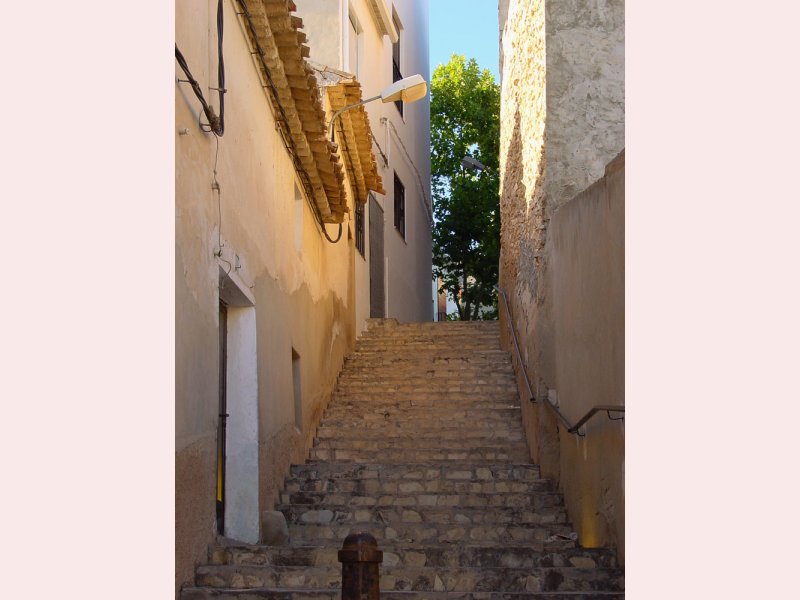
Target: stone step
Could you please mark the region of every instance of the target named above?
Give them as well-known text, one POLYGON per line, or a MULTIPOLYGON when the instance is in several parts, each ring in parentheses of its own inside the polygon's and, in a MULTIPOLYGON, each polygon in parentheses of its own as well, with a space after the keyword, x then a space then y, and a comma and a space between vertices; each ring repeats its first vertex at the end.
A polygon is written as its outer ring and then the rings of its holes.
POLYGON ((393 427, 387 426, 378 430, 365 430, 357 426, 345 427, 334 427, 326 426, 319 429, 314 441, 315 446, 322 447, 346 439, 356 446, 379 443, 386 440, 393 441, 401 439, 409 439, 424 445, 431 446, 429 442, 445 440, 449 443, 461 443, 461 445, 484 445, 476 442, 483 440, 502 440, 506 442, 521 442, 525 440, 521 428, 512 426, 495 428, 485 427, 472 431, 461 430, 457 427, 443 428, 437 430, 433 428, 412 433, 400 423, 393 427))
POLYGON ((361 380, 382 381, 402 380, 411 377, 433 384, 441 382, 466 382, 485 379, 492 380, 506 380, 514 378, 514 374, 507 369, 495 370, 492 366, 476 365, 453 366, 446 369, 438 368, 432 365, 413 365, 409 364, 401 367, 395 365, 391 368, 387 366, 368 368, 362 368, 349 370, 339 376, 339 381, 361 380))
POLYGON ((509 367, 510 355, 505 352, 481 352, 487 356, 477 357, 468 352, 457 354, 453 352, 429 352, 417 351, 409 353, 393 352, 389 353, 372 351, 347 355, 345 359, 344 369, 353 369, 377 371, 396 371, 400 369, 413 368, 419 369, 419 376, 424 375, 427 370, 445 367, 452 368, 470 368, 477 372, 484 373, 492 372, 496 369, 506 371, 509 367))
POLYGON ((323 439, 314 444, 313 448, 318 454, 324 451, 333 451, 335 456, 340 456, 340 460, 354 460, 353 456, 345 457, 340 452, 347 452, 353 455, 362 454, 368 457, 378 453, 420 451, 423 447, 430 453, 444 454, 443 459, 468 461, 472 457, 478 460, 493 448, 495 452, 514 453, 521 459, 528 455, 527 446, 522 438, 513 439, 487 435, 482 437, 459 440, 451 437, 415 436, 408 435, 369 439, 337 438, 323 439), (464 455, 462 459, 455 454, 464 455))
POLYGON ((472 326, 464 326, 458 327, 435 325, 437 326, 427 326, 403 324, 398 327, 384 327, 370 328, 361 335, 359 339, 371 337, 381 337, 395 335, 434 335, 440 338, 446 338, 456 336, 467 336, 480 339, 486 337, 499 336, 500 332, 499 322, 497 325, 488 325, 476 327, 472 326))
POLYGON ((348 357, 360 356, 364 358, 391 358, 395 364, 400 365, 406 364, 431 365, 458 361, 466 364, 481 365, 491 362, 498 362, 509 355, 507 351, 502 349, 498 344, 475 346, 460 341, 452 343, 435 343, 420 341, 399 340, 385 340, 363 341, 358 342, 348 357))
POLYGON ((362 411, 355 408, 351 409, 343 405, 329 407, 326 411, 326 419, 328 414, 337 415, 341 414, 367 419, 383 420, 389 416, 409 422, 409 429, 413 430, 417 424, 414 420, 421 420, 429 422, 436 420, 447 422, 459 419, 465 419, 475 422, 482 422, 486 419, 502 420, 510 423, 519 422, 521 406, 500 404, 490 408, 465 406, 461 408, 412 406, 410 402, 396 402, 393 407, 389 406, 370 408, 362 411))
POLYGON ((387 382, 383 381, 367 382, 349 382, 337 384, 335 391, 337 396, 360 395, 375 398, 380 398, 388 395, 404 397, 415 395, 434 401, 438 398, 454 400, 462 396, 466 398, 474 397, 493 398, 499 395, 512 395, 516 390, 514 383, 510 381, 502 385, 492 384, 455 384, 446 386, 442 385, 431 385, 426 381, 407 378, 401 382, 387 382))
POLYGON ((511 355, 509 351, 502 348, 491 346, 478 349, 466 349, 459 345, 452 345, 413 352, 404 352, 402 344, 398 344, 388 353, 385 347, 377 343, 370 345, 368 350, 354 350, 345 356, 345 366, 349 367, 348 362, 355 358, 372 358, 377 362, 398 363, 426 363, 434 365, 459 364, 480 364, 486 361, 496 362, 504 367, 508 367, 508 361, 511 355))
POLYGON ((463 322, 463 325, 455 326, 450 324, 438 323, 418 323, 412 324, 406 323, 395 326, 383 327, 370 327, 361 335, 364 337, 371 335, 386 335, 400 333, 433 333, 441 337, 445 337, 449 335, 460 335, 468 334, 473 336, 478 335, 482 337, 500 333, 499 321, 490 321, 476 322, 474 321, 470 323, 480 323, 480 325, 467 325, 467 322, 463 322))
POLYGON ((319 429, 315 438, 315 447, 331 447, 337 444, 345 444, 349 447, 367 447, 377 449, 384 447, 408 447, 409 443, 431 447, 441 447, 443 443, 451 447, 459 445, 468 447, 485 446, 522 442, 524 438, 521 428, 512 424, 482 427, 473 431, 458 431, 457 421, 450 427, 443 427, 438 430, 431 428, 411 432, 406 425, 387 418, 383 428, 366 430, 355 425, 342 427, 323 426, 319 429))
POLYGON ((358 361, 363 364, 348 364, 346 369, 340 373, 340 377, 355 377, 374 374, 382 377, 391 376, 396 373, 398 369, 407 366, 413 366, 420 369, 419 377, 431 377, 442 378, 481 376, 489 374, 498 375, 514 375, 514 371, 508 361, 497 359, 499 360, 461 360, 453 362, 429 361, 418 361, 408 360, 403 362, 395 361, 376 361, 377 364, 370 366, 358 361), (486 367, 491 367, 490 372, 486 367))
MULTIPOLYGON (((422 442, 438 440, 445 440, 449 442, 468 441, 470 445, 484 445, 476 442, 483 439, 492 439, 508 441, 519 441, 523 439, 522 433, 519 428, 513 424, 500 422, 482 424, 480 428, 458 437, 458 427, 461 421, 456 421, 447 427, 436 428, 432 426, 418 429, 414 431, 410 430, 407 425, 390 418, 374 422, 372 427, 362 426, 354 422, 356 418, 350 418, 346 422, 341 421, 338 425, 331 420, 323 424, 317 431, 316 441, 330 440, 345 437, 352 440, 371 441, 387 439, 413 439, 422 442)), ((427 446, 435 446, 440 444, 421 443, 427 446)))
POLYGON ((430 406, 420 405, 413 401, 396 400, 376 405, 366 402, 350 405, 339 403, 324 410, 325 419, 329 416, 347 418, 362 417, 366 419, 383 420, 391 416, 395 419, 409 420, 411 430, 418 424, 413 420, 420 420, 429 422, 450 423, 455 420, 467 420, 473 423, 479 423, 486 419, 497 420, 520 425, 521 405, 492 399, 491 403, 479 402, 474 405, 469 401, 430 406))
POLYGON ((426 524, 467 526, 478 525, 493 527, 504 525, 535 525, 568 524, 565 507, 561 506, 529 508, 493 507, 474 508, 461 506, 457 507, 428 507, 424 505, 403 505, 355 506, 349 507, 335 506, 281 505, 275 507, 284 514, 289 524, 303 525, 348 524, 358 527, 362 524, 379 523, 401 526, 405 523, 422 523, 426 524))
POLYGON ((340 377, 337 385, 352 384, 354 388, 365 385, 393 387, 408 386, 412 382, 416 385, 422 385, 429 386, 421 391, 438 387, 445 391, 451 387, 480 387, 491 386, 501 388, 516 386, 514 375, 503 373, 489 374, 483 369, 481 374, 476 374, 465 377, 440 378, 436 376, 429 376, 419 372, 419 368, 414 372, 409 369, 396 369, 392 374, 384 373, 376 369, 365 369, 364 373, 357 376, 340 377))
POLYGON ((520 416, 521 408, 510 404, 476 405, 470 407, 440 411, 435 418, 425 416, 431 408, 412 406, 400 406, 387 404, 383 406, 359 406, 331 408, 327 409, 319 426, 340 426, 349 427, 356 421, 380 423, 412 432, 425 430, 429 432, 459 429, 463 430, 476 424, 480 430, 486 431, 503 430, 512 431, 517 430, 522 431, 520 416), (473 412, 468 415, 464 413, 465 409, 473 412), (509 411, 504 413, 498 413, 498 411, 509 411))
MULTIPOLYGON (((411 400, 401 394, 373 401, 367 400, 357 400, 351 404, 340 402, 332 403, 325 409, 325 414, 334 414, 351 415, 356 414, 385 416, 386 412, 393 413, 405 412, 409 418, 430 416, 430 415, 448 417, 445 422, 450 418, 483 417, 493 417, 516 421, 518 417, 521 406, 517 398, 513 398, 509 395, 503 399, 486 395, 482 397, 477 396, 461 401, 454 401, 446 400, 438 404, 418 404, 416 400, 411 400)), ((429 417, 425 420, 431 421, 429 417)))
POLYGON ((383 324, 389 326, 371 326, 365 331, 363 335, 369 335, 379 331, 388 332, 419 331, 433 332, 443 336, 449 334, 462 332, 479 333, 482 335, 488 335, 492 332, 500 332, 500 326, 499 321, 470 321, 441 323, 429 322, 387 324, 383 324))
POLYGON ((326 409, 326 413, 348 413, 356 410, 377 413, 379 408, 404 408, 422 410, 489 409, 520 409, 520 401, 516 391, 507 391, 497 390, 486 393, 445 393, 434 395, 419 392, 409 393, 388 392, 377 390, 348 394, 335 392, 331 402, 326 409))
MULTIPOLYGON (((592 591, 600 587, 619 592, 624 588, 622 571, 618 569, 563 567, 551 567, 522 569, 485 567, 479 569, 440 567, 390 567, 383 564, 380 569, 380 590, 385 591, 395 590, 408 591, 459 591, 466 592, 481 591, 510 592, 568 591, 592 591)), ((208 565, 197 569, 197 584, 201 586, 227 588, 289 587, 341 589, 341 568, 336 566, 315 567, 277 566, 270 565, 248 566, 208 565)))
MULTIPOLYGON (((554 536, 568 536, 573 533, 569 525, 556 523, 550 524, 526 523, 503 525, 416 523, 399 522, 390 524, 364 523, 357 526, 358 531, 372 534, 382 545, 386 543, 459 543, 463 542, 498 543, 523 543, 542 542, 554 536)), ((291 545, 299 545, 329 541, 335 542, 342 540, 354 530, 353 524, 289 524, 291 545)))
POLYGON ((386 318, 370 318, 368 321, 369 330, 382 327, 389 328, 419 328, 466 329, 500 328, 500 320, 481 320, 459 321, 447 321, 443 322, 425 321, 401 323, 394 318, 390 317, 386 318))
POLYGON ((379 399, 386 395, 394 398, 423 399, 434 402, 438 399, 456 399, 460 397, 483 396, 503 398, 518 395, 516 385, 510 381, 502 385, 486 384, 474 385, 467 385, 461 384, 444 387, 432 385, 426 380, 417 380, 410 377, 404 379, 402 383, 394 382, 385 382, 377 380, 372 383, 340 383, 335 387, 331 398, 346 400, 350 395, 355 399, 364 398, 379 399))
POLYGON ((485 372, 467 377, 456 374, 445 377, 433 374, 429 375, 412 369, 397 369, 391 374, 372 373, 354 374, 339 378, 339 386, 347 385, 356 388, 367 385, 377 385, 389 387, 407 385, 408 380, 423 383, 432 389, 458 387, 464 387, 468 388, 490 386, 496 387, 514 385, 514 375, 510 373, 489 373, 485 372))
MULTIPOLYGON (((415 546, 411 545, 380 545, 384 557, 383 564, 387 566, 432 567, 494 567, 521 568, 562 567, 569 566, 585 568, 601 567, 612 568, 617 566, 614 552, 605 548, 589 549, 573 546, 572 542, 554 541, 528 545, 492 546, 468 544, 415 546)), ((338 546, 332 545, 322 546, 318 545, 287 547, 276 547, 253 545, 235 546, 214 546, 209 549, 209 563, 219 565, 255 566, 260 565, 299 566, 338 566, 338 546)))
POLYGON ((291 477, 322 480, 351 480, 356 479, 363 481, 377 480, 381 482, 391 481, 424 482, 440 481, 473 482, 534 482, 541 481, 540 470, 537 465, 529 464, 527 460, 514 463, 493 463, 478 465, 454 465, 448 462, 432 461, 421 465, 419 461, 386 465, 343 463, 309 463, 291 466, 291 477))
POLYGON ((507 480, 473 481, 445 480, 441 479, 421 480, 339 479, 326 477, 317 479, 290 478, 286 480, 284 493, 305 492, 352 493, 380 495, 398 493, 426 493, 493 494, 514 493, 532 494, 542 492, 553 491, 552 480, 542 479, 531 481, 511 481, 507 480))
MULTIPOLYGON (((475 447, 467 449, 453 449, 430 447, 411 447, 405 448, 389 444, 377 450, 343 448, 325 448, 311 447, 308 462, 329 461, 338 461, 383 464, 408 463, 416 460, 421 462, 432 461, 445 461, 483 463, 492 463, 500 461, 506 461, 513 462, 525 460, 528 456, 527 448, 521 444, 509 448, 504 445, 475 447)), ((343 439, 342 444, 347 442, 343 439)))
POLYGON ((395 346, 388 346, 377 343, 359 347, 345 357, 345 367, 349 368, 350 364, 354 362, 379 364, 384 363, 399 365, 404 364, 415 364, 423 366, 427 364, 457 364, 461 363, 476 364, 495 364, 507 367, 510 359, 510 353, 500 348, 488 348, 474 349, 459 347, 447 347, 443 345, 438 347, 422 345, 409 349, 400 342, 395 346))
MULTIPOLYGON (((475 397, 465 400, 445 400, 439 403, 427 402, 397 398, 393 399, 358 400, 347 404, 340 402, 328 406, 324 413, 326 417, 338 415, 344 417, 364 414, 368 415, 373 414, 385 417, 387 412, 391 415, 393 412, 404 411, 411 417, 415 416, 422 417, 433 411, 445 412, 451 415, 455 413, 468 410, 473 411, 481 411, 487 416, 498 410, 510 411, 500 416, 517 426, 521 427, 517 419, 521 406, 516 398, 508 398, 475 397)), ((447 424, 449 418, 441 424, 447 424)))
POLYGON ((340 600, 341 578, 338 551, 346 535, 356 531, 373 534, 385 556, 381 569, 382 600, 568 600, 624 599, 624 577, 612 550, 579 548, 561 496, 531 462, 522 428, 519 392, 509 353, 500 347, 500 322, 401 324, 391 319, 368 321, 369 330, 357 340, 355 351, 348 356, 317 431, 306 465, 293 465, 275 507, 287 517, 290 541, 283 547, 217 545, 209 549, 209 565, 197 569, 196 586, 181 591, 181 600, 237 599, 308 600, 340 600))
POLYGON ((373 345, 413 344, 441 346, 447 348, 501 349, 501 340, 499 335, 485 335, 477 336, 467 333, 452 334, 447 336, 441 336, 425 333, 415 333, 406 332, 402 333, 385 333, 381 335, 365 335, 359 338, 356 344, 356 348, 373 345))
POLYGON ((447 368, 451 369, 462 368, 469 368, 482 373, 492 372, 496 369, 505 372, 509 367, 509 353, 498 351, 481 352, 477 357, 474 353, 441 352, 437 353, 422 352, 404 353, 397 352, 391 353, 372 351, 352 354, 346 357, 344 366, 346 370, 352 369, 378 371, 395 371, 401 368, 414 367, 421 371, 421 375, 430 369, 447 368))
POLYGON ((449 343, 435 343, 419 341, 399 340, 379 340, 358 342, 354 349, 355 353, 366 355, 372 353, 393 355, 398 358, 407 357, 412 358, 416 361, 430 359, 435 356, 468 357, 474 353, 506 353, 499 345, 482 345, 478 346, 467 344, 463 342, 449 343))
POLYGON ((402 373, 407 373, 417 378, 435 379, 440 374, 445 378, 457 378, 460 374, 462 381, 470 378, 496 375, 503 376, 513 376, 510 367, 509 355, 505 353, 493 353, 482 358, 476 357, 467 352, 457 356, 446 356, 436 353, 415 350, 407 353, 399 351, 382 353, 370 351, 348 356, 345 360, 345 371, 339 375, 348 377, 374 374, 384 377, 396 376, 402 373))
POLYGON ((451 432, 459 427, 465 428, 473 422, 479 422, 480 426, 476 434, 481 435, 487 432, 512 432, 519 429, 519 425, 506 419, 495 419, 485 418, 478 421, 470 419, 458 418, 450 420, 442 418, 438 422, 444 424, 437 429, 436 422, 428 421, 415 427, 411 418, 404 419, 396 413, 387 412, 381 419, 369 414, 363 414, 335 415, 325 418, 320 425, 318 432, 328 429, 339 430, 349 432, 361 432, 372 435, 381 431, 389 432, 396 431, 410 438, 415 435, 431 437, 435 435, 437 431, 445 432, 451 432))
MULTIPOLYGON (((448 507, 522 509, 530 509, 539 510, 556 507, 563 508, 562 495, 558 492, 548 490, 536 493, 531 492, 481 493, 408 492, 404 491, 378 494, 335 492, 326 491, 314 492, 299 491, 295 492, 281 492, 280 501, 283 507, 292 507, 323 508, 337 511, 377 507, 432 507, 441 508, 448 507)), ((382 510, 382 517, 386 520, 387 512, 382 510)), ((412 485, 421 486, 417 483, 412 485)))
MULTIPOLYGON (((591 592, 475 592, 448 592, 428 591, 424 592, 404 591, 381 591, 381 600, 622 600, 625 596, 624 592, 595 591, 591 592)), ((309 590, 260 588, 242 589, 228 589, 204 587, 191 587, 182 589, 181 600, 295 600, 341 600, 341 591, 334 589, 313 589, 309 590)))

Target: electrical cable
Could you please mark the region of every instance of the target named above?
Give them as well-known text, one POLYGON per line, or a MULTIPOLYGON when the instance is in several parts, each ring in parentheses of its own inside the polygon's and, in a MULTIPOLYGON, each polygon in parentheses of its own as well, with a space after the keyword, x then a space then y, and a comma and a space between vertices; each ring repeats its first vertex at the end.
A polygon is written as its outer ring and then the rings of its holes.
POLYGON ((219 119, 214 112, 213 108, 209 106, 204 97, 201 89, 197 81, 193 76, 183 56, 176 43, 175 48, 175 54, 177 62, 181 67, 188 79, 188 82, 191 86, 193 91, 200 102, 209 124, 210 130, 216 134, 219 124, 219 119))
POLYGON ((220 258, 222 254, 221 229, 222 225, 221 208, 221 189, 216 177, 217 171, 219 144, 219 139, 217 136, 216 141, 215 159, 212 178, 213 179, 212 190, 217 190, 218 200, 218 218, 219 222, 218 231, 218 247, 216 255, 220 258))
POLYGON ((386 118, 386 122, 394 132, 395 137, 403 151, 408 162, 415 171, 422 195, 422 203, 430 223, 433 224, 432 208, 432 204, 426 195, 425 190, 420 173, 404 144, 402 139, 399 133, 390 119, 386 118))
POLYGON ((383 159, 385 168, 386 167, 388 167, 388 159, 387 157, 380 146, 371 128, 370 129, 370 133, 372 137, 372 139, 378 149, 378 150, 380 154, 383 159))
POLYGON ((218 0, 217 19, 218 47, 218 86, 217 90, 219 95, 219 127, 217 135, 221 137, 224 133, 224 95, 227 91, 225 88, 225 74, 223 54, 223 36, 224 28, 222 0, 218 0))
POLYGON ((193 76, 183 55, 175 43, 175 50, 176 60, 187 77, 194 93, 202 105, 203 111, 208 121, 207 125, 200 122, 200 128, 204 131, 213 133, 220 138, 224 133, 224 96, 226 92, 225 85, 225 76, 223 54, 223 29, 224 29, 222 0, 218 0, 217 19, 218 45, 218 85, 216 89, 219 94, 220 113, 218 117, 212 108, 205 99, 200 85, 193 76))
POLYGON ((219 287, 221 292, 224 288, 225 284, 233 268, 232 263, 222 257, 222 251, 223 245, 221 239, 222 218, 221 211, 221 188, 216 177, 217 171, 219 144, 219 136, 215 137, 216 142, 215 159, 212 178, 213 178, 212 189, 217 192, 218 204, 218 218, 219 222, 218 229, 218 248, 214 254, 220 261, 227 264, 228 268, 219 287))

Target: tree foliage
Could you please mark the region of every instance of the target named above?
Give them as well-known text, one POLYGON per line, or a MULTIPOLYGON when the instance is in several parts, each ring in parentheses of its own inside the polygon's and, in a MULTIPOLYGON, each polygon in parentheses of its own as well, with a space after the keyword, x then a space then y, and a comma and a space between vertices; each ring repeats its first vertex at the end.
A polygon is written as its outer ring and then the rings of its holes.
POLYGON ((489 69, 480 70, 475 59, 453 54, 448 64, 438 66, 433 73, 431 84, 431 150, 432 186, 434 201, 434 223, 433 240, 434 274, 443 281, 440 291, 446 291, 457 304, 460 320, 496 317, 496 298, 492 286, 497 282, 499 257, 499 121, 500 91, 489 69), (481 171, 464 169, 461 159, 470 155, 488 168, 481 171), (488 314, 484 307, 492 307, 488 314))

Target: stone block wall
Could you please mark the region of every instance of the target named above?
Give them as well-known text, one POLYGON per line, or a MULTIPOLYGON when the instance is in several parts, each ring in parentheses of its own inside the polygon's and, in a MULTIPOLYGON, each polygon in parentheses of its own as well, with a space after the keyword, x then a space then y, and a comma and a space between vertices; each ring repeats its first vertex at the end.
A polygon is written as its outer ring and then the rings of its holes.
MULTIPOLYGON (((569 353, 598 337, 602 328, 615 337, 624 335, 622 320, 602 324, 590 318, 580 322, 581 334, 566 334, 562 286, 555 290, 555 284, 586 270, 585 238, 568 233, 569 227, 581 227, 612 218, 601 209, 573 211, 585 219, 562 230, 581 266, 573 268, 570 275, 558 270, 565 265, 552 245, 552 221, 569 202, 585 203, 572 198, 604 176, 605 167, 624 149, 624 2, 620 0, 500 0, 501 54, 501 235, 500 286, 507 292, 524 364, 515 366, 528 372, 535 396, 543 398, 577 368, 569 353)), ((591 441, 577 442, 561 428, 552 411, 541 403, 523 402, 523 418, 533 460, 541 465, 544 475, 558 480, 583 543, 619 546, 624 561, 622 514, 622 452, 603 454, 607 442, 622 449, 621 428, 592 437, 591 441), (587 468, 576 468, 579 454, 586 465, 599 465, 607 460, 618 463, 599 480, 587 468), (587 491, 601 489, 602 501, 587 491)), ((618 230, 605 228, 603 241, 592 242, 609 248, 618 242, 613 236, 622 236, 622 212, 618 230)), ((584 399, 563 409, 576 421, 584 399)), ((510 349, 505 313, 501 311, 505 342, 510 349)), ((622 363, 597 367, 621 370, 614 375, 621 381, 622 363)), ((579 279, 575 281, 568 294, 583 293, 579 279)), ((602 254, 604 260, 618 259, 610 250, 602 254)), ((520 391, 527 397, 527 388, 520 378, 520 391)), ((607 265, 597 263, 591 266, 603 272, 607 265)), ((580 397, 589 391, 581 389, 571 396, 580 397)), ((615 302, 613 295, 595 301, 615 302)), ((617 404, 624 399, 609 400, 600 403, 617 404)), ((623 205, 624 189, 616 203, 623 205)), ((563 402, 574 402, 568 393, 563 402)))
POLYGON ((546 31, 547 67, 546 88, 547 100, 548 162, 545 177, 550 214, 581 191, 603 176, 605 167, 624 147, 624 0, 560 0, 546 2, 546 31))

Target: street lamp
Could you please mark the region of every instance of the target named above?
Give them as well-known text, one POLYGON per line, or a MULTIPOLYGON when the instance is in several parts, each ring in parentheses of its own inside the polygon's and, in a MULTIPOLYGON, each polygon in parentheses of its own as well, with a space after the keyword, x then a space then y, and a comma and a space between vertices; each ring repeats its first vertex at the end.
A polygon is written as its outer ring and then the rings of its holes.
POLYGON ((488 170, 486 166, 476 159, 468 155, 462 159, 461 163, 463 167, 468 169, 475 170, 483 172, 483 171, 488 170))
POLYGON ((410 103, 418 100, 424 97, 427 92, 427 85, 423 77, 418 73, 395 82, 386 88, 378 95, 356 103, 348 105, 336 111, 331 119, 329 127, 329 137, 333 142, 334 138, 334 126, 336 118, 343 112, 375 100, 380 99, 384 103, 399 101, 410 103))

